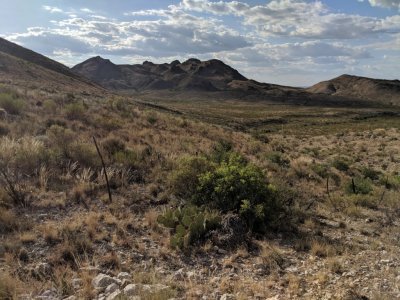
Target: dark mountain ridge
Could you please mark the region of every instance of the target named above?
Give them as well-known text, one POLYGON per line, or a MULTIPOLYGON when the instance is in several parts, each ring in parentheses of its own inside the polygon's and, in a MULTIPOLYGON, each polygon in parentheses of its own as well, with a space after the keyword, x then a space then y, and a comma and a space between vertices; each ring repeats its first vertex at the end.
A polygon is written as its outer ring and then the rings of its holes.
POLYGON ((170 63, 156 64, 146 61, 142 64, 126 65, 117 65, 108 60, 98 56, 89 59, 71 68, 75 73, 84 76, 97 83, 107 88, 118 90, 133 90, 137 91, 170 89, 183 90, 197 90, 216 91, 229 89, 228 84, 235 80, 241 80, 245 81, 248 80, 236 70, 225 64, 221 61, 214 59, 206 61, 202 61, 192 58, 182 63, 176 60, 170 63))
POLYGON ((108 60, 98 56, 89 59, 73 67, 71 70, 109 89, 128 92, 132 91, 141 92, 145 91, 152 92, 167 90, 172 91, 231 92, 235 92, 242 97, 251 98, 272 99, 284 102, 291 102, 308 103, 318 101, 329 103, 348 101, 348 103, 360 100, 372 102, 380 102, 386 104, 400 104, 400 82, 396 80, 385 80, 347 75, 343 75, 328 81, 321 82, 309 88, 298 88, 258 82, 246 78, 237 71, 220 60, 214 59, 203 61, 193 58, 181 63, 177 60, 170 63, 157 64, 147 61, 142 64, 127 65, 129 64, 117 65, 108 60))

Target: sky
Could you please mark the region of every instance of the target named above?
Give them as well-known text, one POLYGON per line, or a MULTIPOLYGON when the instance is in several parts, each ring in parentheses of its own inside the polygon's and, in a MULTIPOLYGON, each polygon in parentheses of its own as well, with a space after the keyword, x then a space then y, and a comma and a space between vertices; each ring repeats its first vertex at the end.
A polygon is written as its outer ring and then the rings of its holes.
POLYGON ((118 64, 135 64, 148 60, 157 63, 170 62, 176 59, 182 61, 194 57, 204 60, 216 58, 222 60, 249 78, 265 82, 296 86, 306 86, 344 74, 389 79, 400 79, 400 0, 325 0, 317 1, 295 0, 240 0, 236 1, 204 0, 111 0, 0 0, 0 36, 70 66, 77 64, 91 57, 99 55, 118 64))

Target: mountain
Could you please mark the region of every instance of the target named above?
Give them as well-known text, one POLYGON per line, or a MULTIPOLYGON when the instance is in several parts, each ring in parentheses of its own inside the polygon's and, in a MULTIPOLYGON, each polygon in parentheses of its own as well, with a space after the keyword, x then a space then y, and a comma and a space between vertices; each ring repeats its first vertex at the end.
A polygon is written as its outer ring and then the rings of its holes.
POLYGON ((136 92, 144 92, 150 96, 162 96, 162 98, 171 98, 179 94, 188 99, 196 99, 200 96, 204 98, 204 93, 213 92, 212 97, 222 99, 266 100, 284 103, 306 105, 351 106, 367 105, 392 102, 400 104, 399 98, 398 81, 390 81, 370 79, 345 75, 331 81, 323 82, 307 89, 263 83, 248 79, 242 75, 236 70, 219 60, 214 59, 206 61, 202 61, 192 58, 182 63, 177 60, 170 63, 157 64, 147 61, 142 64, 130 65, 126 64, 118 65, 97 55, 73 67, 72 71, 108 89, 127 93, 136 92))
POLYGON ((192 58, 182 63, 176 60, 170 63, 156 64, 146 61, 142 64, 128 65, 118 65, 114 64, 109 60, 98 56, 89 59, 73 67, 72 70, 76 73, 85 77, 107 88, 118 90, 134 90, 138 91, 171 89, 180 90, 190 90, 217 91, 231 89, 229 85, 234 81, 247 81, 247 79, 236 70, 225 64, 222 61, 214 59, 206 61, 202 61, 192 58))
POLYGON ((190 98, 205 93, 213 92, 214 97, 254 100, 268 100, 287 103, 306 105, 337 105, 353 106, 367 104, 391 104, 400 105, 400 80, 385 80, 345 75, 327 81, 321 82, 307 89, 263 83, 248 79, 237 71, 223 62, 215 59, 203 61, 193 58, 189 59, 182 63, 177 60, 170 63, 157 64, 147 61, 142 64, 130 65, 126 64, 118 65, 98 56, 89 59, 75 66, 71 69, 64 65, 42 55, 1 38, 0 39, 0 83, 11 83, 17 85, 41 86, 49 89, 57 89, 95 93, 104 93, 105 89, 122 92, 142 92, 163 94, 167 97, 174 96, 170 93, 184 93, 190 98))
POLYGON ((17 85, 30 86, 40 86, 53 89, 62 89, 68 91, 84 91, 94 93, 104 91, 104 89, 82 76, 73 72, 66 66, 47 57, 1 38, 0 39, 0 82, 17 85))
POLYGON ((400 80, 386 80, 355 76, 345 74, 330 80, 321 82, 305 90, 311 93, 344 97, 367 100, 378 101, 390 104, 400 104, 400 80))

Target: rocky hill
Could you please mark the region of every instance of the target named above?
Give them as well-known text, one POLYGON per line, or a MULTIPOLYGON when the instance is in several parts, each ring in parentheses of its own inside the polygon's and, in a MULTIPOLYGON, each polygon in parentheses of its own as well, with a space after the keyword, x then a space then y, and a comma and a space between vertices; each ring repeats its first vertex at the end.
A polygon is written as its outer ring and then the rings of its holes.
POLYGON ((347 97, 367 100, 380 101, 385 103, 400 104, 400 80, 384 80, 348 75, 345 74, 331 80, 321 82, 307 89, 308 92, 335 96, 347 97))
POLYGON ((138 91, 149 90, 174 89, 179 90, 198 90, 213 91, 229 89, 229 85, 233 80, 246 81, 248 80, 236 70, 218 60, 201 61, 193 58, 182 63, 178 61, 174 61, 170 63, 156 64, 146 61, 142 64, 128 65, 118 65, 114 64, 109 60, 98 56, 80 63, 71 69, 76 73, 82 75, 107 88, 119 90, 134 90, 138 91))

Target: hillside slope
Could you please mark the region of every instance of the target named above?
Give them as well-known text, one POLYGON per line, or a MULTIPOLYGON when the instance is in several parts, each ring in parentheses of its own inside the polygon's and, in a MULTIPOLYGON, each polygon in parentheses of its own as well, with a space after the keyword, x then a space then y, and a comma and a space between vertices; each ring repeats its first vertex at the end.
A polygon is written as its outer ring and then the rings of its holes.
POLYGON ((35 52, 10 42, 4 39, 0 38, 0 82, 9 84, 33 87, 38 86, 44 87, 48 89, 60 89, 66 91, 84 91, 88 93, 103 93, 105 90, 96 84, 81 76, 72 72, 68 67, 64 65, 35 52))
POLYGON ((385 103, 400 104, 400 80, 384 80, 348 75, 345 74, 331 80, 321 82, 307 89, 308 92, 335 96, 348 97, 367 100, 380 101, 385 103))

